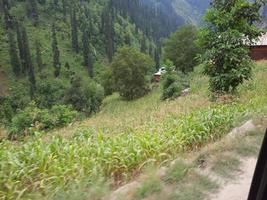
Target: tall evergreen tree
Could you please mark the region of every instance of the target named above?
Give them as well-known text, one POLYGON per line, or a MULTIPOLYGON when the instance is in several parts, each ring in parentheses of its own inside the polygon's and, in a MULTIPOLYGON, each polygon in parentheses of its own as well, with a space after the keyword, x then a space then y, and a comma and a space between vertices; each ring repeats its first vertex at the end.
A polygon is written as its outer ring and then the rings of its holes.
POLYGON ((17 39, 19 51, 20 60, 21 64, 21 71, 24 75, 25 74, 27 70, 26 57, 24 47, 24 42, 22 36, 22 27, 20 23, 17 23, 16 27, 17 31, 17 39))
POLYGON ((154 59, 156 66, 155 66, 158 71, 160 67, 160 53, 158 48, 159 47, 155 48, 154 53, 154 59))
POLYGON ((146 37, 144 34, 141 41, 141 49, 139 50, 143 53, 146 53, 147 52, 147 48, 146 37))
POLYGON ((71 38, 73 51, 76 53, 79 53, 78 35, 78 28, 77 19, 75 7, 73 10, 72 8, 71 15, 71 38))
POLYGON ((84 65, 87 69, 90 76, 93 77, 93 71, 92 58, 90 50, 89 36, 89 32, 87 30, 83 30, 82 40, 83 46, 83 56, 84 60, 83 63, 84 65))
POLYGON ((54 76, 57 77, 60 75, 61 64, 60 63, 60 53, 58 47, 57 39, 56 35, 56 31, 55 24, 53 24, 52 27, 52 47, 53 61, 53 65, 55 69, 54 72, 54 76))
POLYGON ((13 18, 9 11, 10 9, 10 5, 8 0, 1 0, 1 3, 3 7, 2 10, 3 8, 4 17, 5 27, 8 31, 8 29, 12 29, 13 27, 13 18))
POLYGON ((19 76, 21 71, 20 63, 17 51, 16 42, 15 43, 14 33, 13 35, 12 31, 8 31, 9 48, 10 60, 11 65, 13 73, 16 75, 14 76, 19 76))
POLYGON ((67 20, 67 0, 62 0, 62 7, 63 19, 65 23, 67 20))
POLYGON ((41 45, 39 41, 37 39, 35 43, 36 51, 36 61, 38 68, 38 69, 40 73, 42 71, 44 66, 43 63, 41 53, 41 45))
POLYGON ((32 19, 33 21, 34 26, 38 25, 39 17, 38 11, 37 4, 36 0, 27 0, 27 13, 28 17, 32 19))
POLYGON ((33 100, 34 96, 36 89, 36 81, 35 76, 33 63, 32 63, 30 50, 29 45, 27 33, 25 27, 22 27, 21 30, 23 44, 26 62, 27 71, 28 75, 28 79, 30 84, 30 95, 33 100))
POLYGON ((153 59, 153 48, 154 48, 151 42, 149 45, 149 54, 153 59))
POLYGON ((113 5, 113 1, 110 1, 110 2, 106 9, 104 9, 103 14, 102 20, 104 30, 103 31, 105 35, 106 48, 106 52, 109 60, 109 62, 111 62, 114 55, 115 47, 115 38, 114 21, 114 10, 112 6, 113 5))

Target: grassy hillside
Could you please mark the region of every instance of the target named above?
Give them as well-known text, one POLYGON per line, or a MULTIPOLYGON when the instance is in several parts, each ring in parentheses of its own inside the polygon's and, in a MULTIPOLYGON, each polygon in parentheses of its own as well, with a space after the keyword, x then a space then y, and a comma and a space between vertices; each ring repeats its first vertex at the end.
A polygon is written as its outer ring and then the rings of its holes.
POLYGON ((238 95, 231 98, 226 97, 217 102, 212 102, 208 97, 207 78, 201 75, 199 68, 191 75, 192 83, 192 93, 188 96, 180 98, 174 101, 166 102, 160 101, 158 89, 146 97, 133 102, 124 102, 116 95, 111 96, 106 99, 100 113, 87 120, 59 130, 51 132, 46 135, 39 133, 34 137, 26 138, 21 142, 12 142, 4 139, 1 143, 0 152, 0 198, 7 199, 49 199, 56 198, 63 191, 67 192, 75 190, 96 189, 98 183, 109 180, 114 184, 119 184, 130 179, 140 172, 148 163, 163 164, 176 157, 177 153, 196 148, 212 141, 219 139, 233 127, 248 118, 267 115, 267 94, 266 88, 267 62, 257 64, 254 70, 253 80, 247 82, 238 89, 238 95), (96 182, 100 177, 102 181, 96 182))

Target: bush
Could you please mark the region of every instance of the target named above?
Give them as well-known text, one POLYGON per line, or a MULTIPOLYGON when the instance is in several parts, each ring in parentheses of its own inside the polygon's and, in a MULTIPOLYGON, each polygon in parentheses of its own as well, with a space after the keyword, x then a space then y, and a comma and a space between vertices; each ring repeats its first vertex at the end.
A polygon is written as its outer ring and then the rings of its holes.
POLYGON ((116 90, 119 92, 120 96, 128 100, 132 100, 144 96, 149 90, 149 81, 152 73, 153 61, 149 56, 144 54, 133 48, 125 47, 119 50, 117 54, 114 58, 111 68, 112 68, 112 76, 114 77, 115 85, 116 90))
POLYGON ((12 106, 12 104, 10 98, 6 97, 1 97, 0 95, 0 123, 3 124, 8 124, 11 120, 14 113, 12 106))
POLYGON ((174 99, 178 97, 182 94, 183 89, 184 89, 189 86, 188 82, 185 77, 182 73, 175 72, 173 71, 174 72, 169 72, 163 76, 162 86, 163 88, 162 100, 170 99, 174 99))
POLYGON ((83 111, 88 114, 94 113, 99 111, 101 105, 104 98, 104 91, 103 87, 98 84, 94 83, 96 82, 91 82, 91 83, 84 87, 83 90, 84 95, 85 99, 85 104, 84 109, 83 111))
POLYGON ((72 80, 71 87, 65 92, 64 101, 67 105, 68 104, 72 105, 75 110, 86 113, 88 115, 98 111, 101 105, 104 98, 104 89, 99 85, 93 81, 91 81, 88 83, 83 83, 81 79, 82 78, 77 77, 72 80))
POLYGON ((51 110, 47 109, 41 109, 37 107, 35 103, 31 103, 29 106, 22 110, 17 113, 12 119, 9 128, 10 137, 18 136, 19 135, 23 136, 27 135, 32 134, 36 131, 46 130, 53 129, 53 128, 63 126, 71 122, 77 117, 78 113, 74 111, 69 107, 64 105, 57 105, 52 107, 51 110))
POLYGON ((35 95, 35 100, 38 106, 44 108, 50 108, 54 105, 62 103, 62 100, 64 96, 64 93, 66 89, 66 85, 59 79, 42 79, 42 80, 37 82, 37 89, 35 95))
POLYGON ((0 99, 0 123, 6 125, 10 123, 14 115, 19 109, 23 109, 29 104, 31 100, 30 101, 28 86, 27 86, 22 83, 13 83, 9 88, 7 96, 1 96, 0 99))
POLYGON ((24 83, 22 83, 14 82, 10 87, 9 89, 7 98, 10 100, 11 104, 11 106, 14 112, 17 112, 17 110, 22 109, 24 109, 31 101, 29 93, 29 89, 28 82, 24 83))
POLYGON ((77 118, 78 114, 77 112, 72 110, 69 106, 63 105, 56 105, 52 107, 49 113, 52 115, 53 119, 53 126, 56 127, 61 127, 70 123, 73 122, 74 119, 77 118))

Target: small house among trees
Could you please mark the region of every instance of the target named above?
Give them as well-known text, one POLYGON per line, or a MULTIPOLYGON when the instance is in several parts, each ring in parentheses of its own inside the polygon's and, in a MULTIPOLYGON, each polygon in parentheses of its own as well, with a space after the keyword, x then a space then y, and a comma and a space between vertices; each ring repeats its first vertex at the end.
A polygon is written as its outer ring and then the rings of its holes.
POLYGON ((250 53, 252 59, 257 61, 260 60, 267 60, 267 33, 266 33, 262 35, 254 44, 250 45, 251 52, 250 53))

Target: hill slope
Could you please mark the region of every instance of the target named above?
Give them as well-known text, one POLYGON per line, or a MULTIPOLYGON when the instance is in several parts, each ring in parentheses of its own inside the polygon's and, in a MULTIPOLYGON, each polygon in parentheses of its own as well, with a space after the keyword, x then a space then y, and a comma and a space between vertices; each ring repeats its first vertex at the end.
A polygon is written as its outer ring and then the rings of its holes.
MULTIPOLYGON (((254 79, 246 82, 239 89, 239 97, 232 99, 230 103, 224 102, 210 102, 206 94, 208 87, 207 78, 197 72, 192 75, 192 93, 186 97, 182 97, 175 101, 167 102, 161 102, 157 91, 148 96, 133 102, 124 102, 115 95, 106 99, 102 112, 82 123, 60 130, 52 132, 47 136, 37 135, 33 137, 26 138, 22 142, 2 141, 0 147, 1 158, 0 163, 0 197, 4 199, 66 199, 59 196, 65 193, 72 199, 76 199, 74 195, 92 194, 91 199, 100 199, 102 192, 105 188, 101 187, 94 191, 95 187, 104 180, 111 178, 114 184, 119 184, 132 178, 142 170, 144 166, 154 163, 158 165, 163 164, 175 157, 179 152, 199 147, 208 142, 219 139, 238 123, 253 116, 266 116, 267 109, 266 80, 266 63, 261 63, 254 70, 254 79), (106 177, 99 182, 95 180, 100 177, 106 177)), ((170 177, 170 181, 177 174, 179 179, 180 170, 170 177)))

